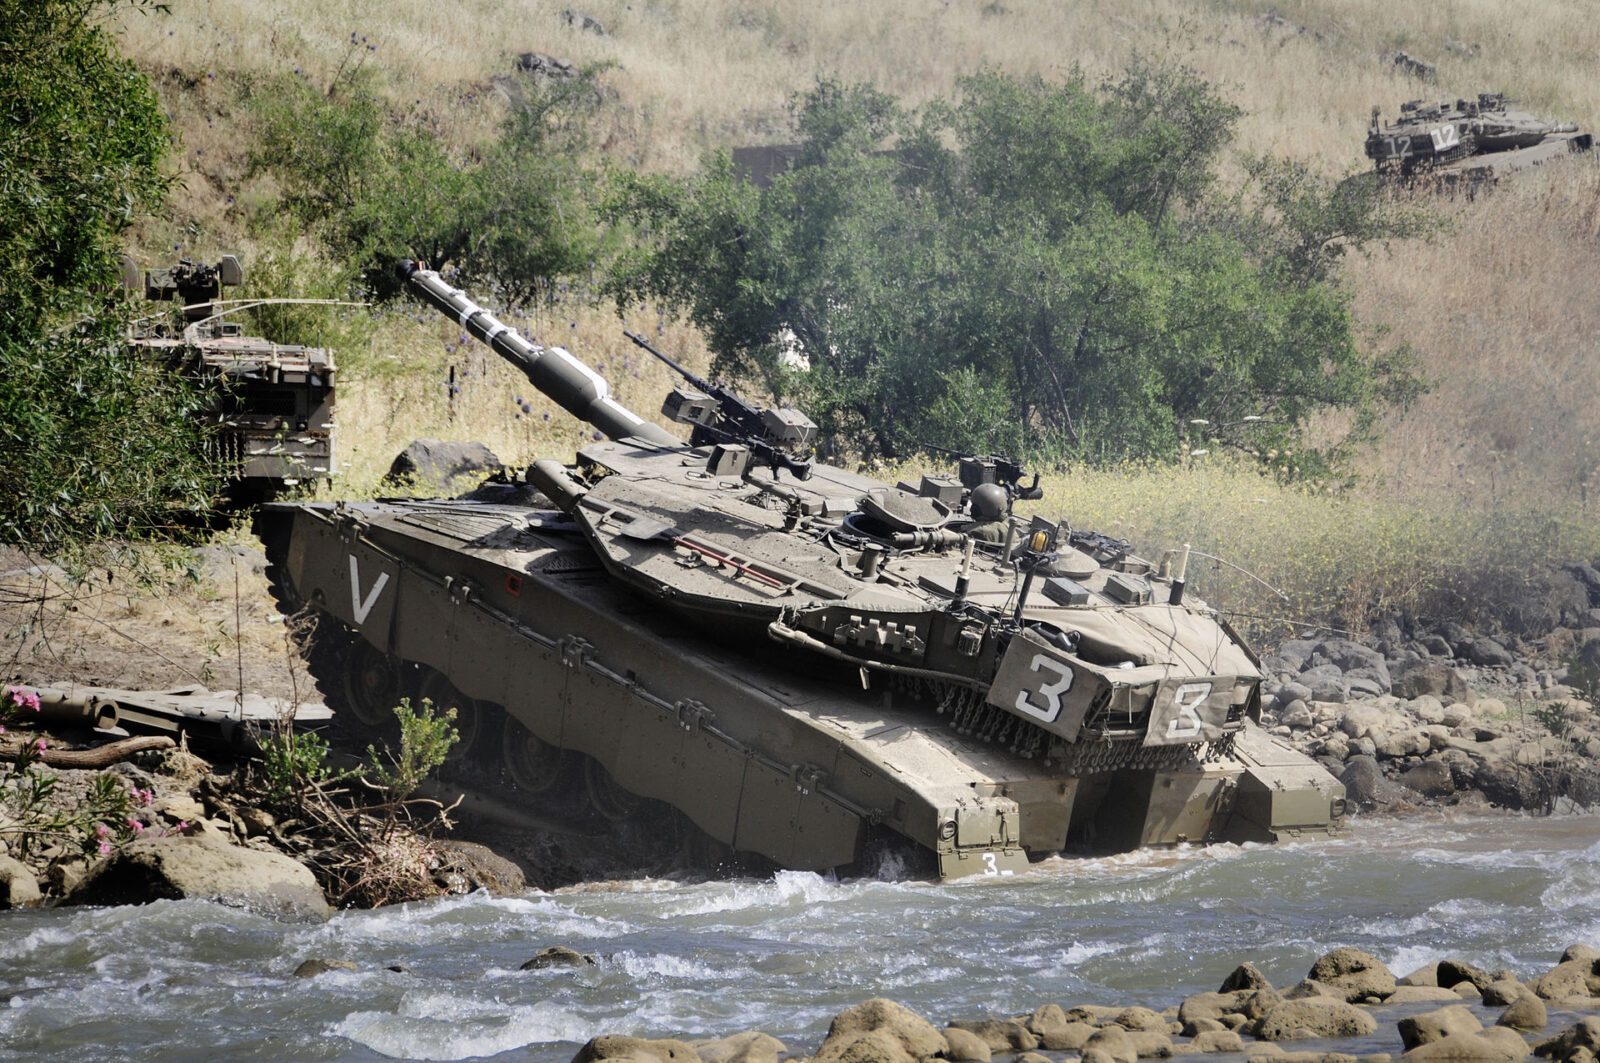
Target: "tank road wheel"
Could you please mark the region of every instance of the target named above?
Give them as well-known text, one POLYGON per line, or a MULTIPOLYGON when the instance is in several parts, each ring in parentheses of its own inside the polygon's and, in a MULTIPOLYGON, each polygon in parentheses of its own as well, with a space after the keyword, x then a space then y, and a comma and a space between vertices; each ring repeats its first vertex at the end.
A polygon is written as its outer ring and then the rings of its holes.
POLYGON ((620 822, 633 818, 644 808, 644 800, 622 787, 599 761, 589 758, 584 763, 584 778, 586 790, 592 806, 604 818, 613 822, 620 822))
POLYGON ((382 732, 394 723, 393 711, 402 695, 402 686, 399 662, 358 636, 353 641, 346 662, 344 688, 346 707, 354 718, 352 731, 370 735, 382 732))
POLYGON ((459 767, 470 761, 483 741, 483 720, 486 712, 479 702, 461 693, 444 674, 434 669, 426 668, 418 689, 416 709, 424 699, 431 702, 437 715, 442 715, 448 710, 455 709, 454 725, 459 737, 447 756, 447 764, 459 767))
POLYGON ((554 790, 563 782, 567 760, 564 751, 541 740, 519 720, 507 713, 503 731, 502 754, 506 771, 511 780, 520 790, 533 794, 546 794, 554 790))

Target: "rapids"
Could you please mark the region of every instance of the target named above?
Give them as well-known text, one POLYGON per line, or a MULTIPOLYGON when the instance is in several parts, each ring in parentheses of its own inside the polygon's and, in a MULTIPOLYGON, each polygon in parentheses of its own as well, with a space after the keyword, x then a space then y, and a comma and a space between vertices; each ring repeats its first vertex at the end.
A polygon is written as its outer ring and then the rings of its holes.
MULTIPOLYGON (((881 878, 848 880, 788 871, 760 881, 616 881, 500 899, 477 895, 371 911, 343 911, 323 926, 286 925, 203 902, 160 902, 140 908, 29 910, 0 915, 0 1060, 297 1061, 452 1060, 483 1057, 565 1063, 585 1040, 600 1033, 711 1038, 753 1028, 779 1036, 795 1054, 816 1049, 833 1014, 870 996, 889 996, 935 1021, 1023 1013, 1047 1002, 1166 1005, 1217 985, 1240 962, 1251 959, 1280 988, 1298 981, 1318 956, 1341 944, 1372 951, 1399 975, 1449 955, 1528 977, 1549 967, 1570 942, 1600 943, 1600 815, 1537 817, 1490 815, 1354 821, 1343 840, 1263 846, 1190 848, 1097 858, 1054 858, 1017 877, 939 884, 881 878), (521 971, 520 965, 551 943, 598 955, 598 967, 521 971), (358 969, 296 979, 293 969, 310 957, 352 961, 358 969)), ((1399 1052, 1391 1021, 1362 1050, 1399 1052)))

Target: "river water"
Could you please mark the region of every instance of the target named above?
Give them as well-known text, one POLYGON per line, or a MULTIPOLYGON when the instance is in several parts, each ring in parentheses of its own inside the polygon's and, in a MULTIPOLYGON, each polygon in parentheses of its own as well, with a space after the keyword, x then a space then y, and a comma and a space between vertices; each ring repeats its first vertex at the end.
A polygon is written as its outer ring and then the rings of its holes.
MULTIPOLYGON (((766 880, 613 882, 499 900, 480 895, 336 916, 324 926, 284 925, 205 902, 162 902, 138 908, 9 912, 0 917, 0 1059, 348 1061, 489 1058, 567 1063, 581 1043, 600 1032, 699 1038, 758 1028, 782 1038, 793 1053, 814 1052, 835 1013, 874 995, 897 999, 935 1021, 1024 1013, 1044 1003, 1141 1003, 1160 1008, 1217 985, 1240 962, 1251 959, 1280 988, 1301 979, 1318 955, 1343 944, 1373 952, 1399 974, 1450 955, 1528 977, 1551 966, 1567 943, 1600 944, 1600 816, 1487 816, 1353 822, 1347 837, 1334 842, 1194 849, 1048 861, 1015 878, 954 883, 840 879, 786 872, 766 880), (599 955, 598 967, 521 972, 520 965, 549 943, 599 955), (295 979, 294 967, 309 957, 350 960, 359 970, 295 979)), ((1365 1049, 1399 1052, 1389 1021, 1365 1049)))

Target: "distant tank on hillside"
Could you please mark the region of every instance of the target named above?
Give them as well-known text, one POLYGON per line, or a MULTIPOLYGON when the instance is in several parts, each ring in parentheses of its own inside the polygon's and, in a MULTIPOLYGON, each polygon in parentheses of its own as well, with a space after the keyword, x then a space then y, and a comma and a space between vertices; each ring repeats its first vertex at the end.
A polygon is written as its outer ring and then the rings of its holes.
POLYGON ((226 320, 227 316, 260 304, 260 300, 221 301, 222 289, 242 284, 243 269, 235 255, 224 255, 215 266, 183 259, 171 268, 141 272, 131 258, 123 257, 123 287, 153 301, 178 301, 179 315, 160 314, 137 321, 129 342, 188 376, 212 395, 205 417, 213 430, 207 441, 224 468, 233 494, 244 501, 272 498, 285 487, 330 478, 334 459, 334 358, 327 349, 275 343, 263 337, 245 335, 242 324, 226 320))
POLYGON ((1426 179, 1447 187, 1463 184, 1470 186, 1494 182, 1506 174, 1565 157, 1573 153, 1592 151, 1593 134, 1580 132, 1576 124, 1550 122, 1508 106, 1513 102, 1501 93, 1483 93, 1474 100, 1460 99, 1433 104, 1416 99, 1402 104, 1398 122, 1382 124, 1379 108, 1374 107, 1365 146, 1366 156, 1373 160, 1380 178, 1404 180, 1426 179))

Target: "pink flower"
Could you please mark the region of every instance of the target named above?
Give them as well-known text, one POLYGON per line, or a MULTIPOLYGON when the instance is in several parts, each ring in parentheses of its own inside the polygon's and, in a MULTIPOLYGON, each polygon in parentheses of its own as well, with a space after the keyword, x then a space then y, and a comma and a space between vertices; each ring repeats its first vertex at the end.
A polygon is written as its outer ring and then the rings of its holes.
POLYGON ((106 837, 109 833, 109 827, 103 822, 96 825, 95 830, 95 835, 100 838, 106 837))
POLYGON ((179 821, 175 826, 174 830, 178 833, 181 834, 187 831, 189 824, 185 821, 179 821))
POLYGON ((20 688, 12 687, 9 692, 15 706, 19 708, 30 708, 36 712, 41 711, 40 699, 37 694, 20 688))
POLYGON ((101 840, 98 845, 98 852, 102 855, 110 855, 113 849, 111 844, 108 840, 101 840))
POLYGON ((149 806, 153 800, 153 791, 148 789, 142 789, 135 787, 133 791, 133 796, 137 804, 144 806, 149 806))
POLYGON ((127 819, 127 824, 129 828, 136 837, 145 829, 145 824, 130 815, 127 819))
POLYGON ((36 752, 43 753, 47 747, 46 739, 41 737, 34 741, 33 746, 36 752))

